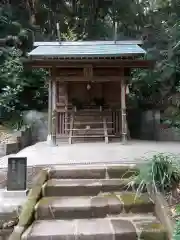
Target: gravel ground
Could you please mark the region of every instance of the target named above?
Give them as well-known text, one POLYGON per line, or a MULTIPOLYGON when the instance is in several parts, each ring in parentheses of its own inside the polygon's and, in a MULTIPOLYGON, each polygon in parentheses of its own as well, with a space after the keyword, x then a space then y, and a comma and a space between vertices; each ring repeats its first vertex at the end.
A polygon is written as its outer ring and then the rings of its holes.
POLYGON ((13 131, 12 130, 8 130, 8 128, 1 125, 0 126, 0 143, 11 143, 16 142, 16 137, 13 131))

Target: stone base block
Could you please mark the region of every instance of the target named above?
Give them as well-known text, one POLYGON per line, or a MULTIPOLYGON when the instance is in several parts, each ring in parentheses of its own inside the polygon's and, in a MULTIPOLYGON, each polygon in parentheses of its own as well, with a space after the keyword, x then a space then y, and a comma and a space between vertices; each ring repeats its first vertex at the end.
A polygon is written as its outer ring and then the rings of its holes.
POLYGON ((1 197, 6 198, 17 198, 15 199, 19 198, 17 199, 24 198, 27 196, 27 190, 17 191, 12 191, 5 189, 0 193, 1 195, 1 197))

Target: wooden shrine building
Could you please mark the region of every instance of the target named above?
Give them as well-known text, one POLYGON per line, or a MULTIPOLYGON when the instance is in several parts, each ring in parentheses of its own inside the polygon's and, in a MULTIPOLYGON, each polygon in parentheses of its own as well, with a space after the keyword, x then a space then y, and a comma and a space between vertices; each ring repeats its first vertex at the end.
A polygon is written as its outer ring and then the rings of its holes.
POLYGON ((129 81, 131 69, 136 68, 152 68, 153 62, 146 59, 146 52, 140 46, 142 41, 79 41, 77 42, 37 42, 34 44, 35 48, 29 54, 29 59, 27 64, 36 68, 44 68, 48 69, 50 74, 49 83, 48 132, 48 141, 55 143, 57 139, 66 139, 70 144, 74 141, 97 140, 103 140, 108 144, 109 140, 118 139, 126 143, 128 132, 126 118, 126 86, 129 81))

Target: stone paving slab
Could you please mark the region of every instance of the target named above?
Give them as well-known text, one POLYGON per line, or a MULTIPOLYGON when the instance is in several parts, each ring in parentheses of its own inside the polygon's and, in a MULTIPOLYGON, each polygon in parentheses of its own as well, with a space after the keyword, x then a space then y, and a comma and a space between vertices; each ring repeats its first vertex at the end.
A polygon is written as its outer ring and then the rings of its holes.
POLYGON ((103 192, 126 191, 124 190, 133 191, 132 187, 128 186, 128 184, 130 180, 126 179, 49 179, 43 189, 43 196, 76 196, 87 195, 91 196, 92 195, 96 195, 101 192, 103 192))
POLYGON ((35 211, 35 217, 37 220, 58 219, 70 219, 74 217, 72 216, 76 216, 76 218, 83 218, 90 217, 91 215, 91 198, 90 198, 86 196, 82 197, 75 197, 71 198, 63 197, 59 198, 55 197, 42 198, 38 204, 36 206, 35 211))
POLYGON ((109 214, 119 213, 122 212, 123 207, 121 203, 118 198, 114 197, 104 198, 105 197, 95 196, 84 196, 80 197, 46 197, 41 199, 40 201, 36 206, 36 219, 42 220, 47 219, 69 219, 74 218, 78 219, 89 218, 101 218, 105 217, 109 214))
POLYGON ((113 234, 114 236, 113 229, 109 220, 107 219, 84 219, 82 220, 77 220, 76 223, 77 228, 77 232, 75 233, 79 240, 85 240, 83 239, 94 240, 92 239, 99 240, 101 239, 106 240, 113 240, 113 234))
POLYGON ((64 179, 90 179, 97 178, 95 179, 112 178, 128 178, 135 174, 136 173, 138 173, 138 169, 137 169, 135 164, 111 164, 109 161, 109 164, 104 164, 94 165, 92 164, 87 167, 87 165, 66 166, 52 166, 50 171, 49 174, 49 178, 64 179))
POLYGON ((66 240, 64 239, 71 240, 75 240, 76 225, 76 221, 72 221, 54 220, 50 220, 46 221, 35 221, 24 233, 21 238, 23 240, 28 240, 26 239, 33 240, 50 240, 48 239, 55 240, 59 239, 66 240))
POLYGON ((125 220, 114 219, 112 220, 111 221, 112 227, 114 231, 115 239, 132 240, 133 240, 137 239, 137 235, 136 230, 134 226, 131 221, 125 220))
POLYGON ((150 199, 148 193, 144 193, 139 196, 136 196, 136 193, 128 192, 119 192, 121 193, 115 192, 114 194, 123 202, 124 212, 129 213, 129 212, 134 213, 139 213, 137 212, 143 213, 154 212, 154 204, 150 199))
POLYGON ((133 221, 134 225, 136 229, 137 235, 138 235, 140 239, 147 240, 168 240, 168 238, 166 230, 162 225, 157 219, 153 221, 147 221, 149 220, 144 221, 143 222, 141 218, 139 221, 133 221))
POLYGON ((64 179, 77 179, 75 178, 84 179, 94 179, 92 178, 100 179, 105 178, 106 174, 106 169, 104 165, 98 167, 94 166, 90 166, 88 169, 87 166, 79 166, 65 167, 61 166, 53 167, 52 168, 49 173, 49 178, 64 179))
POLYGON ((132 221, 125 219, 97 218, 99 219, 86 219, 64 220, 46 220, 36 221, 23 233, 22 240, 57 240, 80 240, 117 240, 137 240, 139 236, 144 240, 156 239, 161 240, 167 240, 164 228, 161 225, 157 220, 149 222, 144 223, 138 228, 132 221))
POLYGON ((111 219, 122 219, 131 221, 135 223, 139 223, 140 221, 143 222, 152 222, 157 220, 155 215, 151 211, 151 213, 124 213, 109 215, 108 217, 111 219))
POLYGON ((88 196, 92 196, 96 195, 100 192, 102 184, 98 181, 93 179, 83 179, 85 180, 77 179, 68 179, 64 180, 58 179, 50 179, 52 180, 48 180, 46 185, 43 190, 43 196, 79 196, 83 195, 83 196, 87 195, 88 196))
POLYGON ((129 193, 125 192, 119 192, 117 193, 109 193, 105 195, 101 194, 97 196, 82 196, 66 197, 68 196, 60 197, 46 197, 42 198, 36 206, 36 219, 44 220, 45 219, 71 219, 77 218, 75 219, 81 218, 79 219, 86 218, 102 218, 107 216, 110 214, 119 214, 124 212, 127 213, 145 213, 154 212, 154 205, 149 199, 147 194, 141 194, 143 195, 135 200, 135 194, 130 192, 129 193))

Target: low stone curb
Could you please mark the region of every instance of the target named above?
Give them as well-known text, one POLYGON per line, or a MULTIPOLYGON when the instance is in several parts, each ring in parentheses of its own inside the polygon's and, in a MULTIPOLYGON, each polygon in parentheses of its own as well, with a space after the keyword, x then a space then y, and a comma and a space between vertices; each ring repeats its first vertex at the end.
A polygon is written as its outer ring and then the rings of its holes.
POLYGON ((174 225, 175 227, 174 221, 173 221, 171 216, 171 212, 168 206, 168 204, 163 195, 159 192, 156 193, 151 195, 152 198, 155 204, 155 212, 157 217, 163 225, 165 228, 167 230, 169 239, 172 239, 173 234, 174 230, 174 225))
POLYGON ((10 236, 9 240, 20 240, 23 233, 32 222, 33 220, 33 215, 36 203, 37 203, 41 196, 42 187, 48 178, 48 170, 43 168, 34 181, 32 189, 30 190, 28 194, 27 199, 22 208, 22 210, 19 217, 19 221, 17 225, 10 236))
POLYGON ((2 143, 1 145, 1 149, 0 153, 1 151, 1 156, 9 155, 10 154, 17 153, 19 150, 19 146, 18 142, 13 142, 15 143, 2 143))

